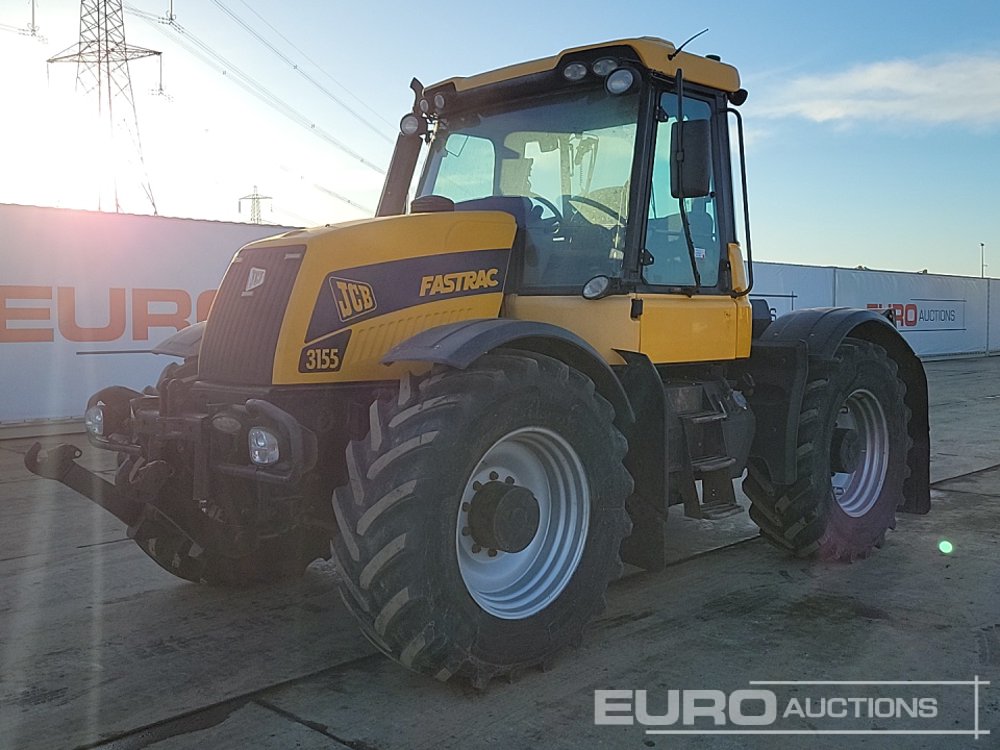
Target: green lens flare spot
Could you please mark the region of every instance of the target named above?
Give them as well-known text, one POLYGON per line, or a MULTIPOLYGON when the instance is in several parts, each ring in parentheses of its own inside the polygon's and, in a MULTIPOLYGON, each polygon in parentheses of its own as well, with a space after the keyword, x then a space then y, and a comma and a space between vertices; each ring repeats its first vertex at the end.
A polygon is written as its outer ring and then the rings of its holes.
POLYGON ((947 555, 951 554, 954 548, 953 544, 947 540, 941 540, 938 544, 938 548, 941 553, 947 555))

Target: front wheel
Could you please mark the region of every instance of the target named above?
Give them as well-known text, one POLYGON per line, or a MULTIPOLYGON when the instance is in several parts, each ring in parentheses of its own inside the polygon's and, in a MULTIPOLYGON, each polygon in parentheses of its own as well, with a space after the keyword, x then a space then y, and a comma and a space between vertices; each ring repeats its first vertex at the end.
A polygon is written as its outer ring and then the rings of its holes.
POLYGON ((348 446, 349 484, 335 491, 333 501, 339 532, 332 543, 344 600, 373 644, 408 668, 444 680, 458 673, 480 688, 494 676, 549 661, 559 649, 579 639, 585 624, 603 605, 607 581, 620 572, 619 546, 630 527, 624 504, 633 484, 622 463, 627 443, 613 423, 614 411, 588 378, 555 359, 528 352, 502 351, 482 357, 465 371, 441 369, 418 381, 404 377, 397 398, 377 400, 371 407, 369 436, 348 446))
POLYGON ((863 340, 848 338, 841 344, 831 362, 812 362, 799 417, 796 451, 798 480, 789 486, 771 482, 765 464, 751 457, 743 488, 752 502, 750 514, 767 540, 799 556, 817 555, 823 558, 849 561, 869 555, 873 548, 882 545, 887 530, 895 527, 895 511, 902 500, 902 487, 907 474, 906 458, 910 444, 908 429, 909 412, 904 404, 905 386, 897 375, 897 367, 882 347, 863 340))

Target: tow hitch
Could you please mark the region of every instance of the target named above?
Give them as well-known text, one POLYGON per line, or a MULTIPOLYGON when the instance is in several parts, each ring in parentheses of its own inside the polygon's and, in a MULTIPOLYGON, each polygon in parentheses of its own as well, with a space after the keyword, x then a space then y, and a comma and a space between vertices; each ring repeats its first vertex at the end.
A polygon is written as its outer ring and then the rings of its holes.
POLYGON ((248 534, 242 526, 216 521, 193 505, 160 491, 172 472, 165 461, 144 462, 140 459, 123 466, 130 468, 127 472, 120 470, 114 485, 75 462, 82 452, 74 445, 62 444, 41 455, 41 445, 36 442, 25 455, 24 464, 29 471, 39 476, 58 481, 96 503, 128 526, 128 536, 138 541, 150 536, 153 527, 158 529, 165 521, 205 552, 231 558, 245 557, 256 549, 258 542, 256 534, 248 534))

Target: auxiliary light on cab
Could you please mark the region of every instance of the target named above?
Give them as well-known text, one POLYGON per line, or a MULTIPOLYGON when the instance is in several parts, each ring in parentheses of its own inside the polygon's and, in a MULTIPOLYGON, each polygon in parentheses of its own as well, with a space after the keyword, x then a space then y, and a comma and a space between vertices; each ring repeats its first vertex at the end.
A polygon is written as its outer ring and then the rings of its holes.
POLYGON ((582 80, 588 74, 588 67, 584 64, 579 62, 575 62, 567 65, 563 70, 563 76, 568 80, 574 82, 582 80))
POLYGON ((422 128, 422 120, 412 113, 411 113, 404 116, 400 122, 400 131, 405 136, 412 136, 421 132, 422 128))
POLYGON ((592 64, 591 69, 595 75, 604 78, 618 67, 618 61, 613 58, 602 58, 597 60, 592 64))
POLYGON ((636 82, 638 76, 633 69, 626 67, 622 67, 615 70, 606 77, 605 84, 606 88, 609 93, 613 95, 618 95, 626 93, 631 90, 636 82))

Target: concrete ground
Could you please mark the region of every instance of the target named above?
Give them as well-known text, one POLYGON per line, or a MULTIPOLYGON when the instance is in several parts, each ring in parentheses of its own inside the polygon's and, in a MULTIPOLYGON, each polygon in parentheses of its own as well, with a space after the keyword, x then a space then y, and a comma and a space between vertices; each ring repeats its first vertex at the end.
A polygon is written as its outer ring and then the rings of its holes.
MULTIPOLYGON (((563 654, 550 672, 530 672, 478 694, 462 684, 443 684, 410 674, 374 651, 358 632, 336 593, 333 568, 317 563, 294 584, 238 592, 201 587, 173 579, 142 555, 113 517, 58 484, 30 476, 20 462, 31 440, 0 440, 0 748, 353 748, 618 748, 867 747, 931 748, 1000 747, 1000 442, 1000 358, 930 363, 933 511, 924 517, 905 516, 874 558, 850 566, 793 560, 761 541, 745 515, 714 524, 672 516, 666 530, 672 563, 658 574, 632 572, 609 588, 609 609, 592 625, 581 648, 563 654), (870 697, 904 701, 933 700, 936 716, 898 720, 883 716, 845 721, 791 714, 770 727, 788 732, 914 728, 940 732, 993 731, 976 739, 971 734, 861 735, 648 735, 642 725, 595 726, 595 690, 645 690, 649 715, 666 712, 673 691, 749 689, 774 691, 780 712, 810 700, 852 698, 855 711, 870 697), (972 681, 978 678, 993 685, 754 685, 749 681, 972 681), (949 556, 937 550, 942 538, 955 545, 949 556)), ((109 456, 86 448, 84 462, 107 471, 109 456)), ((745 705, 747 716, 762 711, 762 702, 745 705)))

